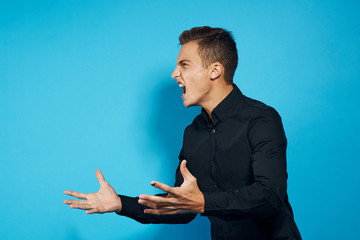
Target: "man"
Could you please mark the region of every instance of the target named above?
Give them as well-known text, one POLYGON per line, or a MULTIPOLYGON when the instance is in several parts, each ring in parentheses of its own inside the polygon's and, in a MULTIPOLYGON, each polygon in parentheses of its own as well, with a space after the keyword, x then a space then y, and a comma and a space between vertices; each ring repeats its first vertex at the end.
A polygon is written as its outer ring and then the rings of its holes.
POLYGON ((142 223, 188 223, 198 214, 209 217, 211 224, 211 235, 213 239, 302 239, 294 221, 293 214, 287 195, 286 148, 286 139, 280 117, 274 109, 260 102, 244 96, 232 81, 238 60, 236 45, 230 33, 222 28, 198 27, 182 33, 179 38, 181 47, 178 57, 177 64, 172 76, 183 89, 182 97, 185 106, 202 106, 202 111, 185 130, 182 149, 179 156, 179 166, 176 173, 175 187, 170 187, 162 183, 153 181, 151 185, 167 193, 155 196, 143 194, 136 198, 116 194, 113 188, 107 183, 99 169, 96 174, 101 186, 99 192, 87 194, 69 191, 65 191, 66 194, 85 200, 65 200, 64 203, 69 204, 71 208, 86 209, 88 214, 97 213, 112 212, 132 218, 142 223))

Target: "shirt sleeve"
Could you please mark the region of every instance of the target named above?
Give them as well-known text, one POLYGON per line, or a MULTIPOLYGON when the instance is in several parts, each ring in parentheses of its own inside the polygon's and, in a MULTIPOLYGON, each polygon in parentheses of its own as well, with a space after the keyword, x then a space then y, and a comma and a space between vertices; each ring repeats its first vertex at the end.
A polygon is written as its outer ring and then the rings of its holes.
MULTIPOLYGON (((183 214, 165 215, 161 215, 145 214, 144 211, 148 207, 138 203, 138 197, 131 197, 123 195, 119 195, 122 202, 122 210, 116 213, 119 215, 125 216, 133 219, 141 223, 152 223, 156 224, 160 223, 175 224, 185 224, 191 222, 195 218, 197 214, 183 214)), ((182 184, 183 180, 179 170, 179 165, 176 172, 176 179, 175 186, 179 186, 182 184)), ((157 194, 157 196, 166 196, 166 194, 157 194)), ((181 150, 179 158, 182 154, 181 150)))
POLYGON ((276 214, 283 206, 286 196, 286 183, 287 179, 286 164, 286 147, 287 143, 280 117, 275 110, 271 109, 250 121, 248 131, 248 140, 252 152, 251 161, 254 179, 253 183, 235 190, 224 191, 220 192, 203 192, 205 200, 205 210, 203 215, 232 214, 244 214, 260 216, 270 216, 276 214))

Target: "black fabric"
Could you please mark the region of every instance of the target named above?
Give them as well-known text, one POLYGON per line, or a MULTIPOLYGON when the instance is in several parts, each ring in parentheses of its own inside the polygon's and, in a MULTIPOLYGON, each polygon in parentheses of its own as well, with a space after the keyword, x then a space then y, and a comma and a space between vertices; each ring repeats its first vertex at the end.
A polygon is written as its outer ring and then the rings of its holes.
MULTIPOLYGON (((260 102, 244 96, 235 84, 234 89, 211 113, 212 122, 204 109, 185 130, 182 149, 179 156, 179 160, 187 159, 187 168, 196 177, 200 189, 204 195, 205 201, 205 210, 202 215, 210 218, 212 239, 302 239, 294 221, 293 214, 287 195, 286 148, 287 143, 280 116, 274 109, 260 102)), ((120 195, 123 203, 123 210, 117 214, 127 216, 143 223, 187 223, 197 215, 193 214, 186 214, 155 216, 143 213, 144 206, 137 203, 137 198, 132 198, 120 195)), ((176 181, 175 186, 180 186, 183 180, 178 167, 176 174, 176 181)))

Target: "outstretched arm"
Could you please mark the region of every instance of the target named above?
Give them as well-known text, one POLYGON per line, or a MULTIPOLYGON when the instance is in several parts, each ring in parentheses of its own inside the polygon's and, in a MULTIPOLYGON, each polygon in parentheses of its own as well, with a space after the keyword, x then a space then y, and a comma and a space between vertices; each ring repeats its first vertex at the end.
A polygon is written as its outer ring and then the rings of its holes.
POLYGON ((86 214, 101 213, 121 211, 122 207, 122 203, 120 198, 112 187, 104 178, 100 170, 96 170, 96 176, 100 184, 100 188, 98 192, 92 193, 87 194, 73 191, 64 191, 65 194, 75 197, 83 200, 64 200, 63 203, 70 205, 70 209, 71 208, 86 210, 86 214))

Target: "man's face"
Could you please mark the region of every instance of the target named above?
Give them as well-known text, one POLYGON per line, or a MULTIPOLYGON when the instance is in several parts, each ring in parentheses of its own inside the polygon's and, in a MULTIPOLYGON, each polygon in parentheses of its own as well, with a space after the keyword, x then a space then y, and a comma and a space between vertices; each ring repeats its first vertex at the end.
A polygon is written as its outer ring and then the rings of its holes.
POLYGON ((185 107, 194 106, 202 106, 203 103, 209 100, 209 94, 211 87, 211 80, 209 76, 209 70, 203 67, 201 58, 198 53, 198 45, 196 41, 192 41, 183 45, 180 50, 177 60, 177 65, 174 71, 171 76, 172 78, 176 79, 179 86, 183 88, 183 92, 182 96, 184 103, 185 107))

